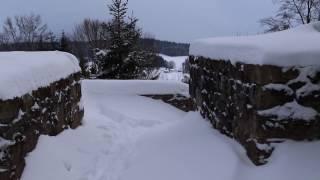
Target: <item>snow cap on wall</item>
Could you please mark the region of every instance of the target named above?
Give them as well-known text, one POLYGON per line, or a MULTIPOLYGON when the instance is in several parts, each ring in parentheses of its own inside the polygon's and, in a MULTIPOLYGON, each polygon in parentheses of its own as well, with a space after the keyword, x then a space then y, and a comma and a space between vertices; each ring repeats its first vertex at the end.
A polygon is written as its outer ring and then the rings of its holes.
POLYGON ((58 80, 65 78, 74 73, 80 72, 79 62, 76 57, 68 53, 56 51, 50 52, 0 52, 0 100, 6 100, 21 96, 31 92, 41 87, 45 87, 58 80))
POLYGON ((229 60, 233 63, 240 62, 248 64, 265 65, 273 65, 286 67, 289 66, 299 66, 320 65, 320 21, 306 25, 302 25, 296 28, 291 29, 279 32, 258 35, 234 37, 226 37, 212 38, 197 40, 191 44, 190 50, 190 54, 196 56, 202 56, 208 58, 219 60, 229 60))

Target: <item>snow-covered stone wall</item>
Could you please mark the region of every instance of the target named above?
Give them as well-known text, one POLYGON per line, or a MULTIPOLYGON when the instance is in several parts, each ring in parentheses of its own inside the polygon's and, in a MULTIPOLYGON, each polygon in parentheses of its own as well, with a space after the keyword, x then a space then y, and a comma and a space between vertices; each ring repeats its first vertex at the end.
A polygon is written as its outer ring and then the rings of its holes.
POLYGON ((231 63, 230 61, 216 60, 200 57, 190 56, 191 72, 190 93, 204 117, 210 120, 213 126, 225 134, 235 139, 244 146, 250 159, 257 165, 265 164, 274 149, 273 144, 283 141, 284 139, 301 140, 312 140, 320 138, 320 66, 318 65, 304 67, 300 66, 282 67, 270 65, 256 65, 240 63, 231 63))
POLYGON ((80 125, 84 112, 81 102, 81 93, 80 74, 76 59, 71 55, 58 52, 43 52, 39 54, 34 53, 15 52, 13 53, 0 54, 0 69, 2 77, 0 79, 0 140, 0 180, 14 180, 19 179, 25 166, 25 156, 35 148, 40 135, 47 135, 54 136, 69 128, 75 128, 80 125), (1 69, 6 69, 8 74, 4 73, 1 69), (10 58, 1 60, 5 56, 10 58), (8 59, 14 60, 9 63, 8 59))

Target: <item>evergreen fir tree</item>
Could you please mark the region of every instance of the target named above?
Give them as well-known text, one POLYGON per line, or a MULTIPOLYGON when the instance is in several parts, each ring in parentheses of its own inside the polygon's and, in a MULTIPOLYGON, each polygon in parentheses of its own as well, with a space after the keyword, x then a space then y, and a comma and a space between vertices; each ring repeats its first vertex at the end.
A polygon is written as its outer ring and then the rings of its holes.
POLYGON ((126 59, 131 52, 134 51, 139 39, 141 34, 139 29, 136 26, 138 19, 132 16, 130 17, 127 16, 128 4, 128 0, 112 0, 112 4, 108 6, 111 14, 113 18, 107 25, 107 31, 109 32, 111 45, 110 46, 110 51, 105 59, 104 66, 104 71, 107 78, 112 78, 123 79, 122 74, 123 67, 126 59))
POLYGON ((152 76, 149 75, 158 69, 154 67, 155 61, 155 55, 151 52, 142 51, 139 46, 139 41, 141 37, 141 30, 137 26, 138 19, 133 16, 133 14, 130 16, 127 15, 128 7, 128 0, 112 0, 112 4, 108 6, 110 13, 113 17, 111 21, 106 25, 106 29, 108 33, 110 41, 110 48, 103 62, 103 70, 99 78, 118 79, 145 79, 152 76))

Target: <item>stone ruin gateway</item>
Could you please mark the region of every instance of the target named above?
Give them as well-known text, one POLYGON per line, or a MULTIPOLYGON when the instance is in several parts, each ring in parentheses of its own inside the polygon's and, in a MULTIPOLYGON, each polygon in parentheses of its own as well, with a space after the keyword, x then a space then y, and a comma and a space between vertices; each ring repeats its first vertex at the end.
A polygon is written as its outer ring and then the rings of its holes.
POLYGON ((316 23, 298 27, 290 30, 262 35, 243 37, 215 38, 199 40, 191 44, 191 55, 189 59, 191 67, 190 93, 203 117, 207 118, 217 130, 239 142, 245 149, 250 160, 256 165, 265 165, 278 144, 287 140, 304 141, 319 140, 320 136, 320 31, 320 23, 316 23))
POLYGON ((72 55, 64 52, 4 52, 0 54, 0 180, 15 180, 20 179, 25 165, 25 156, 35 148, 40 135, 56 136, 66 129, 70 128, 74 129, 80 125, 84 114, 84 110, 81 101, 80 68, 78 64, 78 60, 72 55))

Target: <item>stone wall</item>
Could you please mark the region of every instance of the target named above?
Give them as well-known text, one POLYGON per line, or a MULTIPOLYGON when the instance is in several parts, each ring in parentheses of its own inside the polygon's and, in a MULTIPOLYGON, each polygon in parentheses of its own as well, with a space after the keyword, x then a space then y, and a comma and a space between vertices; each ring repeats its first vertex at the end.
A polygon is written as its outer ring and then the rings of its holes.
POLYGON ((214 128, 218 129, 222 133, 233 138, 245 147, 248 156, 254 164, 259 165, 266 164, 274 149, 274 143, 280 143, 286 139, 299 140, 297 141, 319 139, 320 135, 320 68, 316 66, 302 67, 289 67, 285 68, 268 65, 254 65, 238 63, 233 65, 228 61, 213 60, 201 57, 196 57, 190 56, 190 62, 191 66, 190 93, 197 105, 203 117, 210 120, 214 128))
POLYGON ((0 180, 18 180, 22 174, 25 164, 25 156, 35 148, 40 135, 45 135, 54 136, 69 128, 75 128, 80 125, 84 112, 81 102, 81 94, 80 73, 79 73, 68 76, 70 77, 58 81, 51 84, 47 87, 43 87, 36 90, 29 94, 10 100, 0 100, 0 180))

